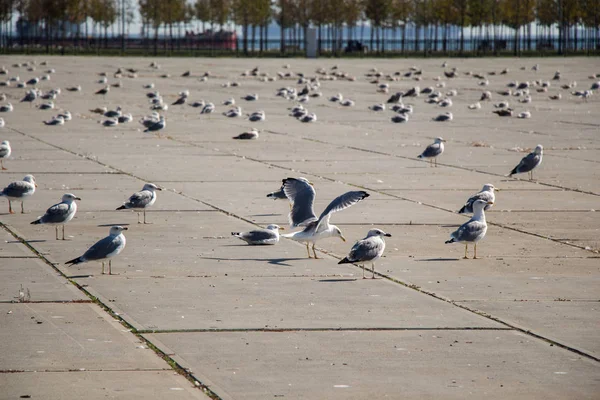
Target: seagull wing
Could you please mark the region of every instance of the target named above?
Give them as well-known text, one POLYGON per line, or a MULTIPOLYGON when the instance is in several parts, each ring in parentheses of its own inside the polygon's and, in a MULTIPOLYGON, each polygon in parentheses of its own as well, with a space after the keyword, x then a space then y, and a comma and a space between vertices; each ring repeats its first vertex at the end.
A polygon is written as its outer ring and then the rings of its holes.
POLYGON ((350 207, 369 196, 368 192, 362 191, 349 191, 339 196, 332 201, 323 212, 318 219, 318 223, 316 229, 318 232, 319 227, 323 225, 324 221, 326 226, 329 224, 330 216, 334 213, 345 209, 350 207))
POLYGON ((290 201, 292 205, 292 209, 289 214, 289 221, 292 228, 300 226, 304 226, 311 222, 316 221, 317 219, 314 213, 313 205, 316 193, 313 187, 307 181, 293 178, 288 178, 283 180, 282 188, 286 196, 290 201))

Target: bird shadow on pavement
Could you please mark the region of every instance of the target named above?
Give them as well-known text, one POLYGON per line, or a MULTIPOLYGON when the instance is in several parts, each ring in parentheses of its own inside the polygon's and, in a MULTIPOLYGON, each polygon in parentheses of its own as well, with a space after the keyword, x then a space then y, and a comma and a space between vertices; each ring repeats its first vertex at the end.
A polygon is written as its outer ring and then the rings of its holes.
POLYGON ((212 260, 225 261, 260 261, 267 262, 270 264, 282 266, 291 266, 291 264, 284 263, 287 261, 298 261, 307 259, 305 258, 274 258, 270 259, 264 258, 230 258, 208 257, 199 257, 202 259, 212 260))
POLYGON ((328 283, 338 283, 349 282, 353 282, 359 280, 356 278, 347 278, 345 279, 337 278, 335 279, 321 279, 317 282, 328 283))
POLYGON ((122 226, 129 226, 132 224, 126 223, 109 223, 107 224, 101 224, 96 226, 101 227, 105 227, 122 226))
MULTIPOLYGON (((33 239, 35 240, 23 240, 24 243, 43 243, 48 241, 40 239, 38 240, 33 239)), ((5 243, 10 244, 20 244, 23 242, 16 240, 12 241, 8 241, 5 243)))
POLYGON ((414 261, 421 262, 441 261, 443 262, 454 261, 458 261, 461 259, 459 258, 430 258, 426 259, 419 259, 414 261))

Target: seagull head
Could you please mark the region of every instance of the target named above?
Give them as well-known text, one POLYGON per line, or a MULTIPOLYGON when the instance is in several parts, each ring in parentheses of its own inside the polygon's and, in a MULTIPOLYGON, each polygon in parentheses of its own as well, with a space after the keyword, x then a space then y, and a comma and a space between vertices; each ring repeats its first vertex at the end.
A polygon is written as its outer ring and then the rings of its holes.
POLYGON ((392 235, 383 231, 379 229, 372 229, 368 231, 367 237, 370 237, 377 236, 382 237, 391 237, 392 235))
POLYGON ((266 229, 269 230, 276 231, 280 230, 284 230, 284 228, 279 226, 275 224, 269 224, 266 229))
POLYGON ((110 236, 117 236, 121 234, 124 230, 128 230, 128 228, 127 227, 119 226, 112 226, 110 229, 110 236))
POLYGON ((538 144, 535 149, 535 151, 534 149, 535 154, 542 154, 543 150, 543 146, 540 144, 538 144))
POLYGON ((343 235, 340 229, 336 226, 332 225, 332 232, 334 237, 339 237, 342 241, 346 242, 346 238, 343 235))
POLYGON ((489 183, 484 185, 482 191, 494 192, 494 190, 500 191, 500 189, 495 187, 493 184, 489 184, 489 183))
POLYGON ((1 145, 8 146, 10 146, 10 144, 8 140, 3 140, 5 141, 2 141, 1 145))
POLYGON ((494 202, 477 199, 473 204, 473 208, 475 212, 476 213, 480 212, 488 205, 492 205, 495 203, 494 202))
POLYGON ((27 175, 23 178, 23 182, 24 181, 28 182, 32 184, 36 187, 38 186, 35 181, 35 179, 33 175, 27 175))
POLYGON ((152 183, 146 183, 143 188, 142 190, 154 191, 157 190, 161 191, 163 189, 152 183))
POLYGON ((76 200, 82 201, 81 200, 81 198, 76 196, 75 195, 70 193, 67 193, 62 196, 62 202, 66 202, 70 203, 76 200))
POLYGON ((446 140, 441 137, 437 137, 439 138, 436 138, 434 142, 439 144, 440 143, 446 142, 446 140))

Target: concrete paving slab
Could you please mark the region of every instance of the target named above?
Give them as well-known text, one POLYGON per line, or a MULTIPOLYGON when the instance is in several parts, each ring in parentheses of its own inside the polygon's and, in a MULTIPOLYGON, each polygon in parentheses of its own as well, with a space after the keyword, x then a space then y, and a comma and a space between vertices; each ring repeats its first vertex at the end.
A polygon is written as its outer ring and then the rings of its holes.
POLYGON ((498 399, 521 399, 542 398, 555 399, 572 398, 593 399, 598 390, 598 365, 591 361, 516 332, 508 331, 417 331, 386 332, 363 331, 335 332, 269 332, 175 333, 146 335, 151 341, 161 342, 162 348, 177 354, 176 358, 192 370, 193 374, 211 382, 211 388, 224 399, 262 399, 274 397, 307 399, 324 398, 349 399, 380 398, 397 398, 401 392, 403 397, 426 398, 463 399, 467 397, 498 399))
POLYGON ((30 301, 36 302, 43 301, 52 301, 59 302, 89 300, 82 292, 78 290, 70 283, 49 266, 37 258, 0 258, 2 266, 2 280, 0 280, 0 302, 19 302, 19 294, 21 290, 26 294, 30 301))
POLYGON ((0 365, 2 370, 37 371, 99 370, 160 370, 169 369, 168 365, 132 335, 121 325, 96 305, 92 304, 75 304, 71 303, 53 304, 20 303, 22 304, 0 304, 0 310, 2 321, 0 325, 0 349, 3 355, 0 365))
POLYGON ((522 302, 482 301, 477 301, 462 303, 471 308, 502 319, 518 327, 523 327, 545 337, 582 351, 595 357, 600 356, 600 345, 597 339, 597 330, 594 325, 600 318, 600 309, 597 301, 562 301, 566 299, 555 299, 555 301, 526 301, 522 302))
POLYGON ((74 371, 70 372, 40 372, 6 373, 0 374, 0 385, 3 389, 3 398, 9 399, 30 398, 34 399, 41 398, 48 400, 64 400, 85 398, 89 400, 142 398, 147 399, 209 399, 201 391, 195 388, 181 376, 170 371, 74 371))
POLYGON ((89 278, 76 278, 78 282, 116 309, 139 329, 163 330, 182 329, 288 329, 311 328, 335 329, 342 328, 387 328, 500 327, 497 323, 462 310, 442 301, 427 297, 411 289, 404 288, 385 280, 362 280, 359 275, 354 279, 338 278, 219 277, 215 278, 143 278, 129 279, 125 277, 105 276, 89 278))
POLYGON ((35 258, 36 256, 24 245, 20 242, 16 240, 14 236, 2 229, 0 232, 0 258, 35 258))

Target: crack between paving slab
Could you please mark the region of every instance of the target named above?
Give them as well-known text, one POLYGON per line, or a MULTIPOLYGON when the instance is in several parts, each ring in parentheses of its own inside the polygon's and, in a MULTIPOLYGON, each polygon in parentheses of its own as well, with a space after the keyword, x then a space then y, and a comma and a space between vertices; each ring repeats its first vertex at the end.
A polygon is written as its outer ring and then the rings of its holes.
MULTIPOLYGON (((577 349, 542 336, 529 330, 513 325, 489 314, 457 303, 452 300, 420 288, 415 285, 410 285, 390 276, 376 272, 380 276, 403 286, 417 291, 453 305, 467 311, 491 320, 525 334, 547 342, 595 361, 600 362, 600 358, 594 356, 577 349)), ((13 128, 8 128, 14 131, 32 139, 37 140, 45 144, 79 156, 140 180, 146 181, 140 177, 87 156, 76 153, 70 150, 42 140, 13 128)), ((167 355, 142 336, 134 333, 138 337, 152 347, 156 353, 168 362, 178 367, 177 371, 189 380, 196 379, 167 355)), ((399 196, 393 195, 359 185, 343 182, 346 185, 369 190, 386 196, 398 198, 413 203, 448 212, 455 212, 438 206, 427 204, 399 196)), ((186 198, 199 202, 220 211, 228 216, 233 217, 251 224, 257 226, 254 222, 204 201, 197 199, 182 192, 175 192, 186 198)), ((91 298, 95 299, 105 310, 123 323, 131 327, 133 333, 137 331, 122 318, 114 313, 108 306, 100 302, 76 282, 71 282, 91 298)), ((545 236, 524 231, 495 223, 488 223, 507 229, 581 249, 583 247, 554 240, 545 236)), ((292 169, 274 164, 268 163, 251 157, 243 156, 233 153, 228 153, 236 157, 252 161, 275 168, 291 171, 292 169)), ((1 225, 59 272, 62 276, 66 276, 31 246, 0 222, 1 225)), ((415 160, 412 158, 346 146, 337 146, 394 157, 415 160)), ((536 182, 539 184, 571 191, 595 195, 594 193, 536 182)), ((501 175, 449 165, 439 164, 448 167, 497 176, 501 175)), ((198 144, 168 137, 167 140, 190 145, 195 147, 206 148, 198 144)), ((312 175, 331 182, 337 182, 334 179, 305 172, 297 171, 303 174, 312 175)), ((319 248, 320 251, 341 260, 341 257, 333 255, 334 253, 319 248)), ((313 141, 329 145, 334 145, 323 141, 301 138, 308 141, 313 141)), ((204 393, 214 393, 207 387, 201 384, 205 389, 204 393)), ((215 393, 213 398, 219 398, 215 393)), ((217 150, 224 153, 228 152, 217 150)))
POLYGON ((162 334, 185 333, 223 333, 252 332, 277 333, 282 332, 338 332, 342 331, 369 332, 408 331, 513 331, 516 329, 509 327, 361 327, 337 327, 333 328, 217 328, 195 329, 177 329, 167 330, 157 329, 139 330, 139 334, 162 334))
POLYGON ((25 370, 0 370, 0 374, 5 373, 54 373, 77 372, 152 372, 171 371, 171 369, 154 368, 142 369, 94 369, 83 368, 79 369, 47 369, 25 370))
POLYGON ((82 292, 90 299, 90 303, 93 303, 99 306, 115 320, 117 321, 150 349, 159 357, 165 361, 172 369, 158 369, 161 371, 174 371, 181 375, 210 398, 214 400, 222 400, 219 396, 195 377, 190 371, 182 366, 165 353, 142 335, 138 333, 135 327, 130 324, 123 318, 112 310, 112 309, 90 293, 86 288, 67 276, 40 252, 0 220, 0 228, 2 228, 24 245, 40 259, 56 271, 60 275, 82 292))

